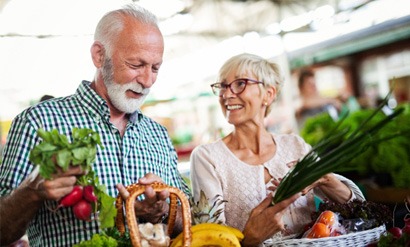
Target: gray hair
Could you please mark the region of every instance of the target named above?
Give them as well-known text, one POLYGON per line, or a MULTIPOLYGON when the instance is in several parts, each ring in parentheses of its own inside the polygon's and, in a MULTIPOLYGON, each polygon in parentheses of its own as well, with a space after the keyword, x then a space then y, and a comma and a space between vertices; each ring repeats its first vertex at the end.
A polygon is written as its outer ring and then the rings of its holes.
MULTIPOLYGON (((248 73, 252 74, 256 77, 255 79, 263 82, 265 87, 272 86, 276 88, 277 96, 278 96, 281 90, 284 81, 278 64, 269 61, 259 56, 252 54, 244 53, 232 57, 225 62, 219 71, 218 81, 223 81, 227 76, 227 75, 233 71, 235 71, 237 77, 241 77, 243 74, 248 73)), ((272 104, 267 107, 265 115, 266 116, 270 113, 272 104)), ((262 85, 260 89, 264 89, 262 85)))
POLYGON ((94 40, 101 42, 104 46, 108 55, 111 56, 112 46, 115 40, 119 34, 122 30, 124 25, 124 17, 131 17, 140 22, 146 24, 158 27, 158 20, 156 16, 152 13, 146 9, 140 6, 132 4, 128 4, 120 9, 114 10, 107 13, 103 16, 97 25, 94 35, 94 40))

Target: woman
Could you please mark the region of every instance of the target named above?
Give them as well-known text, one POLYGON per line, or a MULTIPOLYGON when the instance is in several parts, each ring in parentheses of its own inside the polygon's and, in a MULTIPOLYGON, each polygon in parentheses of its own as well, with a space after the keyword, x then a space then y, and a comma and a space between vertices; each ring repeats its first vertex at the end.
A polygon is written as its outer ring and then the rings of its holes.
POLYGON ((242 54, 233 57, 224 63, 219 72, 219 82, 211 85, 214 93, 218 96, 222 111, 227 121, 235 127, 232 132, 223 138, 214 142, 196 147, 191 156, 191 175, 194 200, 198 201, 201 189, 211 201, 219 195, 228 202, 222 204, 223 212, 219 219, 227 224, 243 231, 245 236, 242 246, 257 246, 276 233, 296 234, 301 232, 304 226, 311 221, 311 212, 315 210, 314 195, 338 202, 346 202, 355 198, 364 199, 363 195, 354 183, 344 177, 333 174, 328 174, 304 190, 301 197, 296 196, 273 207, 269 207, 274 189, 289 170, 291 165, 306 154, 311 148, 301 137, 291 134, 272 134, 265 129, 264 119, 269 113, 282 85, 282 79, 280 75, 278 66, 258 56, 250 54, 242 54))

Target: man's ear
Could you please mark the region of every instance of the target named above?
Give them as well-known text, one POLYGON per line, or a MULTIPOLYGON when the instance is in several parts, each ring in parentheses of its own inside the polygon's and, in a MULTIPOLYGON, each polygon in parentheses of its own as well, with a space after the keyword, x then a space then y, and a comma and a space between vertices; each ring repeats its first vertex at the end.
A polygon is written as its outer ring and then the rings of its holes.
POLYGON ((96 67, 96 68, 100 68, 103 66, 105 51, 104 47, 101 42, 97 41, 95 41, 92 45, 90 50, 93 62, 96 67))

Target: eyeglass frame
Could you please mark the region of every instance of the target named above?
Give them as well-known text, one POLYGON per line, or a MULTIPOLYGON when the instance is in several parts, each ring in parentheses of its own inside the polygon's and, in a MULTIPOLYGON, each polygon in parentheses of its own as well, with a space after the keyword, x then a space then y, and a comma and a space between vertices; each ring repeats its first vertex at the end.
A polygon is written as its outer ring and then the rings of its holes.
MULTIPOLYGON (((217 82, 210 85, 212 89, 212 92, 217 96, 222 97, 223 95, 226 91, 229 87, 229 89, 233 94, 238 95, 242 93, 246 88, 248 84, 260 84, 264 85, 264 82, 253 79, 247 78, 239 78, 234 80, 228 84, 226 84, 222 82, 217 82), (246 83, 243 89, 243 90, 237 93, 233 92, 231 85, 236 82, 242 80, 246 83), (225 92, 223 93, 216 94, 214 87, 219 84, 220 86, 224 85, 225 89, 224 87, 225 92), (248 83, 251 82, 253 83, 248 83)), ((220 89, 220 93, 222 90, 222 86, 220 89)))

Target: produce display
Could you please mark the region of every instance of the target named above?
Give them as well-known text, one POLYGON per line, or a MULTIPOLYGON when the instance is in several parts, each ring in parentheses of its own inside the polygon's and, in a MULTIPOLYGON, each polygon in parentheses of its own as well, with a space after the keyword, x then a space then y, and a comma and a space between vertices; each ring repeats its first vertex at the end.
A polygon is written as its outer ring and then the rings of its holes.
POLYGON ((381 105, 377 108, 371 111, 369 115, 357 126, 343 125, 347 115, 334 125, 332 129, 326 132, 324 136, 318 142, 307 155, 297 161, 295 166, 285 176, 277 188, 275 195, 273 199, 273 203, 277 203, 301 191, 316 181, 327 173, 339 171, 345 169, 352 169, 351 167, 347 168, 347 164, 374 145, 395 139, 401 136, 410 136, 410 129, 402 131, 398 130, 393 133, 383 134, 384 128, 396 121, 398 116, 407 110, 402 107, 397 108, 388 115, 381 113, 388 101, 390 94, 388 94, 381 105))
POLYGON ((345 203, 338 203, 326 201, 321 203, 317 211, 311 214, 312 222, 306 225, 303 232, 297 236, 291 238, 275 239, 268 247, 281 246, 293 246, 297 247, 306 246, 376 246, 380 238, 386 231, 386 226, 391 225, 393 214, 388 206, 383 204, 372 202, 355 200, 345 203))
MULTIPOLYGON (((410 188, 410 159, 410 127, 410 103, 405 103, 397 106, 404 111, 392 121, 381 129, 375 136, 383 141, 371 143, 369 147, 352 159, 346 164, 350 171, 354 171, 362 176, 367 176, 379 174, 388 174, 391 178, 391 186, 398 188, 410 188), (396 134, 395 138, 387 139, 382 138, 396 134)), ((363 109, 350 114, 339 123, 334 121, 328 114, 322 114, 308 119, 301 130, 300 134, 307 142, 313 146, 318 144, 321 139, 339 124, 338 129, 346 129, 347 131, 340 141, 346 141, 348 133, 351 133, 373 113, 373 109, 363 109)), ((384 112, 380 111, 371 119, 367 126, 373 126, 379 121, 385 117, 384 112)))

